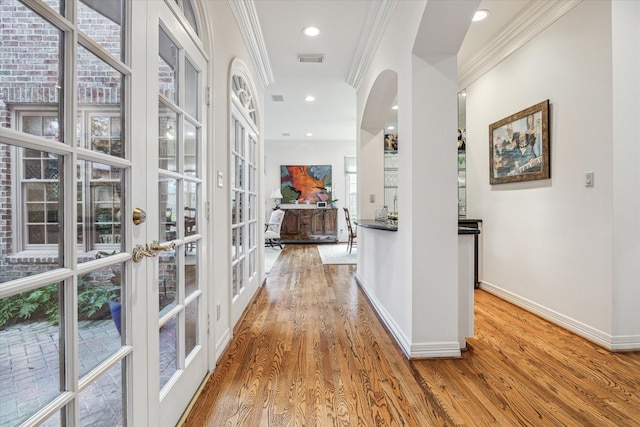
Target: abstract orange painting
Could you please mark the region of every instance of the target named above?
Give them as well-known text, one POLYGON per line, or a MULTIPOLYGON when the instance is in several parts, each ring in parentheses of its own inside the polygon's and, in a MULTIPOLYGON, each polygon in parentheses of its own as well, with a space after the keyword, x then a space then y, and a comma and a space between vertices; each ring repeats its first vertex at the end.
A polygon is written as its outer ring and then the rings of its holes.
POLYGON ((283 165, 281 168, 281 191, 283 196, 282 203, 304 203, 308 202, 312 204, 319 202, 326 202, 332 200, 332 180, 331 165, 283 165))

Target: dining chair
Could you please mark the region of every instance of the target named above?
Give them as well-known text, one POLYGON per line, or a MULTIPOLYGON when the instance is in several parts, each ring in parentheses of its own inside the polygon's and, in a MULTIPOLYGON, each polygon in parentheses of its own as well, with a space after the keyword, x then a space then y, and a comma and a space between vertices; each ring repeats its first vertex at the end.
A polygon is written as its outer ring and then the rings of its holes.
POLYGON ((350 254, 352 251, 353 245, 356 244, 356 240, 357 236, 355 229, 351 222, 350 218, 350 214, 348 208, 344 207, 345 217, 347 226, 348 234, 348 241, 347 250, 348 250, 350 254))

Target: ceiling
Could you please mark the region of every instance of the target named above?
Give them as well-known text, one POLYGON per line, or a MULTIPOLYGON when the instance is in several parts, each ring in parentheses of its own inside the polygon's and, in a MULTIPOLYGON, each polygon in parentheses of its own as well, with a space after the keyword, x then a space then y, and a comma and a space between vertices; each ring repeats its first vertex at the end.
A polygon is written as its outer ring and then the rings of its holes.
MULTIPOLYGON (((274 83, 268 86, 265 93, 264 141, 355 141, 357 136, 356 125, 356 89, 346 83, 353 63, 369 10, 375 1, 351 0, 254 0, 257 15, 274 79, 274 83), (299 63, 298 54, 324 54, 324 63, 299 63), (312 25, 320 28, 322 32, 315 38, 306 37, 302 32, 303 28, 312 25), (315 95, 315 101, 309 103, 303 99, 308 95, 315 95), (274 101, 273 96, 282 95, 282 101, 274 101)), ((472 59, 481 48, 511 22, 514 16, 533 0, 484 0, 479 7, 490 11, 489 18, 471 25, 460 51, 458 59, 459 65, 472 59)))

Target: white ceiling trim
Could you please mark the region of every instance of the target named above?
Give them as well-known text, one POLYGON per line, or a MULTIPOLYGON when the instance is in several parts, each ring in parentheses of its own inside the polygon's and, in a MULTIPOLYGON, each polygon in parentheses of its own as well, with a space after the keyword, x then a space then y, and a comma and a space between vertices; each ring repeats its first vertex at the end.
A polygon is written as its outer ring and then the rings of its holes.
POLYGON ((515 52, 580 3, 583 0, 562 0, 553 2, 541 1, 532 1, 519 13, 517 18, 495 37, 492 42, 482 49, 465 64, 459 64, 458 81, 459 90, 464 89, 472 83, 515 52))
POLYGON ((252 60, 258 71, 259 78, 264 88, 275 82, 265 43, 253 0, 229 0, 230 6, 238 24, 242 35, 249 49, 249 53, 252 60))
POLYGON ((384 0, 371 2, 359 41, 356 50, 352 64, 350 68, 346 82, 357 90, 359 89, 365 74, 371 63, 378 47, 383 34, 388 25, 398 0, 384 0))

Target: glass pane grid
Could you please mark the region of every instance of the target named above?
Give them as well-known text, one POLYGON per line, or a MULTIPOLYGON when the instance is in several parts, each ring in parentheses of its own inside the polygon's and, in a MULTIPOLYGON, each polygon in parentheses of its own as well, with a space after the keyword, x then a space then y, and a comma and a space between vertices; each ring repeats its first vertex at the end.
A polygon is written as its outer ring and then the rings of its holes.
MULTIPOLYGON (((0 126, 54 141, 61 141, 66 133, 68 143, 117 157, 125 156, 121 138, 121 124, 124 75, 99 58, 108 51, 117 58, 122 56, 123 0, 79 1, 65 3, 77 5, 78 27, 100 45, 63 51, 64 33, 18 0, 2 0, 3 34, 11 36, 0 41, 3 46, 0 75, 11 76, 0 85, 0 126), (77 88, 77 100, 64 100, 74 106, 91 104, 92 116, 62 106, 64 65, 72 55, 77 55, 77 74, 67 82, 77 88), (62 111, 70 111, 77 119, 74 129, 63 129, 62 111)), ((0 425, 17 425, 52 401, 65 388, 60 382, 72 384, 78 379, 64 377, 64 365, 60 355, 65 353, 64 343, 78 341, 80 376, 94 369, 120 345, 121 339, 107 304, 104 281, 109 278, 94 270, 92 280, 81 278, 76 292, 63 293, 62 284, 53 284, 0 299, 0 316, 6 324, 0 326, 0 425), (78 309, 79 325, 66 325, 67 337, 60 337, 59 309, 72 306, 78 309), (104 324, 113 340, 98 336, 96 325, 104 324), (21 313, 5 319, 4 315, 16 301, 21 313), (23 369, 22 373, 5 375, 7 366, 23 369), (88 348, 98 357, 90 358, 88 348), (78 295, 77 303, 68 298, 78 295)), ((8 209, 0 208, 3 228, 10 224, 22 236, 11 236, 0 258, 0 283, 59 268, 62 263, 63 243, 77 233, 79 244, 86 243, 85 249, 93 249, 96 226, 107 227, 112 238, 104 245, 114 242, 120 205, 112 185, 122 178, 111 169, 106 173, 93 167, 91 177, 82 167, 67 165, 78 168, 77 185, 64 181, 63 156, 31 149, 16 149, 0 144, 0 155, 14 172, 6 186, 6 197, 13 201, 8 209), (95 180, 102 181, 100 186, 108 187, 108 199, 100 202, 108 206, 108 220, 94 221, 98 199, 94 198, 95 180), (60 200, 75 201, 78 209, 77 228, 63 230, 63 207, 60 200), (39 255, 35 257, 30 249, 39 249, 39 255)), ((124 425, 122 380, 115 380, 115 389, 100 382, 112 375, 105 374, 77 396, 81 425, 124 425), (102 397, 95 399, 88 398, 94 388, 100 389, 102 397), (89 408, 95 417, 89 419, 82 413, 89 408), (103 408, 108 409, 114 417, 109 417, 103 408), (80 401, 90 402, 83 408, 80 401)), ((63 409, 44 421, 43 425, 62 425, 68 408, 63 409)), ((43 11, 46 16, 60 12, 65 2, 60 0, 42 0, 54 11, 43 11)), ((75 39, 75 29, 70 28, 69 39, 75 39)), ((117 377, 123 377, 117 365, 117 377)))

